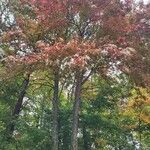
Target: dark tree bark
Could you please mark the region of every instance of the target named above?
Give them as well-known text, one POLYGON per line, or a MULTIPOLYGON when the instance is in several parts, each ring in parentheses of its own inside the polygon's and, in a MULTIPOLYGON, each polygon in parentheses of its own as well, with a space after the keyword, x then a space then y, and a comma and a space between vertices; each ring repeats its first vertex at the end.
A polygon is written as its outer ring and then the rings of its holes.
POLYGON ((58 123, 59 115, 58 117, 59 113, 59 71, 57 70, 55 70, 54 75, 54 88, 53 86, 54 90, 52 102, 52 122, 53 120, 52 124, 53 128, 52 129, 52 134, 53 146, 53 150, 58 150, 59 145, 58 134, 59 133, 58 128, 58 123))
POLYGON ((15 125, 14 120, 16 120, 18 117, 20 112, 21 112, 23 100, 24 97, 27 89, 28 87, 29 82, 30 74, 27 74, 27 75, 24 80, 21 87, 17 102, 16 103, 15 107, 12 114, 12 119, 15 119, 8 125, 8 131, 10 136, 12 136, 13 132, 15 128, 15 125))
POLYGON ((77 137, 78 131, 78 125, 79 113, 81 98, 80 100, 81 95, 82 79, 82 74, 80 73, 76 75, 76 80, 75 93, 75 97, 73 109, 73 115, 72 130, 71 145, 71 149, 74 150, 78 150, 78 141, 77 137))
POLYGON ((89 136, 87 131, 86 130, 86 125, 84 121, 82 126, 83 130, 82 128, 83 134, 83 140, 84 144, 83 142, 84 148, 84 150, 91 150, 91 146, 89 136))

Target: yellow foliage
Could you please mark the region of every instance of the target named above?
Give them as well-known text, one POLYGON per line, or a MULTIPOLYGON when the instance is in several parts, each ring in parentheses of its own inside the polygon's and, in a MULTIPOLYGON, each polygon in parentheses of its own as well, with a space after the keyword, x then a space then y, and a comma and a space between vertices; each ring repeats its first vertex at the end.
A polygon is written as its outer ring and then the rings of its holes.
POLYGON ((148 115, 144 114, 141 114, 140 117, 140 119, 144 122, 148 124, 150 124, 150 114, 148 115))
POLYGON ((107 141, 106 140, 97 138, 96 141, 97 145, 101 146, 105 146, 107 143, 107 141))
MULTIPOLYGON (((126 106, 124 110, 124 112, 122 112, 123 116, 129 117, 128 116, 133 119, 139 120, 139 119, 145 123, 148 124, 150 123, 150 91, 149 93, 148 89, 142 88, 138 88, 137 90, 135 89, 132 91, 131 92, 132 96, 130 97, 126 106)), ((128 128, 130 128, 129 126, 128 128)))

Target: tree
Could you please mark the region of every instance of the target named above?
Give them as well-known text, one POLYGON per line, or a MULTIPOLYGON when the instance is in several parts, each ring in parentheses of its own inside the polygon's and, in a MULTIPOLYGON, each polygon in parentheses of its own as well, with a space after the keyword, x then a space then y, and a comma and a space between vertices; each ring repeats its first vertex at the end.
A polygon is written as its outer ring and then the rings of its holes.
MULTIPOLYGON (((115 75, 116 72, 120 73, 124 72, 133 77, 138 70, 133 66, 141 60, 141 55, 135 48, 140 48, 138 43, 140 40, 138 34, 138 27, 140 23, 137 12, 138 8, 130 1, 109 1, 111 0, 103 1, 86 0, 80 1, 58 1, 54 0, 50 1, 46 0, 21 0, 17 1, 11 1, 11 8, 14 18, 15 24, 10 30, 2 33, 2 47, 8 50, 13 49, 13 54, 7 57, 5 67, 13 76, 22 73, 30 72, 30 77, 37 71, 45 71, 49 73, 49 76, 53 82, 53 96, 48 98, 52 100, 52 130, 53 149, 57 150, 59 146, 59 123, 60 95, 71 88, 74 101, 73 101, 71 141, 71 150, 78 150, 78 140, 77 136, 79 127, 79 120, 82 98, 82 92, 85 84, 96 75, 101 77, 107 80, 115 75), (135 57, 137 61, 134 62, 135 57), (73 81, 70 80, 72 77, 73 81)), ((17 100, 21 105, 27 86, 25 86, 24 90, 20 93, 21 97, 17 100)), ((18 111, 13 114, 19 114, 21 106, 20 104, 18 111)), ((86 130, 84 130, 84 135, 86 134, 86 130)), ((143 66, 143 62, 140 67, 143 66)))

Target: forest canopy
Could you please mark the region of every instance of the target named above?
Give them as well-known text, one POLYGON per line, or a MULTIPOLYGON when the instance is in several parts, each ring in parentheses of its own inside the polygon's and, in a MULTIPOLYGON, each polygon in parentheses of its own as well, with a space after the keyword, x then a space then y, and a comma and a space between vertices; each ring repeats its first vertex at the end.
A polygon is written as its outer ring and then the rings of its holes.
POLYGON ((146 150, 150 149, 150 49, 150 3, 145 4, 142 0, 138 2, 133 0, 1 0, 0 3, 0 150, 146 150))

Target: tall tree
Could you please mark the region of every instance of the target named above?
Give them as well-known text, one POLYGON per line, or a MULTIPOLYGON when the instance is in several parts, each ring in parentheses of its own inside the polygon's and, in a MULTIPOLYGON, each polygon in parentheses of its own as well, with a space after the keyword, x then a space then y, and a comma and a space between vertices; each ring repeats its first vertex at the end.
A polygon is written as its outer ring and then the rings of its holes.
POLYGON ((73 87, 73 98, 72 127, 71 150, 78 150, 78 129, 82 89, 85 83, 96 74, 100 75, 104 78, 113 76, 117 72, 127 72, 127 70, 131 70, 131 77, 134 76, 135 71, 133 62, 134 58, 141 58, 133 48, 137 48, 139 39, 137 28, 139 24, 133 5, 133 1, 121 1, 117 0, 97 1, 93 0, 89 1, 85 0, 80 1, 58 1, 54 0, 50 1, 46 0, 20 0, 18 1, 12 1, 12 10, 14 11, 15 25, 10 31, 3 33, 2 40, 3 44, 7 49, 14 48, 14 54, 8 57, 7 67, 12 68, 12 64, 16 64, 16 72, 26 70, 32 67, 32 72, 38 70, 50 72, 49 76, 53 75, 53 88, 52 109, 53 127, 52 131, 53 145, 54 150, 58 150, 59 133, 58 129, 59 119, 59 95, 61 92, 59 86, 62 82, 60 81, 66 79, 68 83, 67 88, 73 87), (72 78, 74 82, 67 78, 68 76, 72 78))

